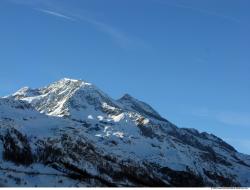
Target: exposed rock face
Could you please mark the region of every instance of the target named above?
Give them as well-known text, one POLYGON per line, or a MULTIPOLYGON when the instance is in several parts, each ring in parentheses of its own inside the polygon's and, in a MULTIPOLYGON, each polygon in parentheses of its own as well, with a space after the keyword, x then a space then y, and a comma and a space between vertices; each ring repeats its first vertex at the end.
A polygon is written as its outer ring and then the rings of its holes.
POLYGON ((4 186, 112 186, 134 186, 173 187, 234 186, 250 186, 250 156, 239 153, 231 146, 216 136, 206 133, 201 133, 194 129, 179 128, 167 120, 163 118, 149 105, 134 98, 129 95, 125 95, 119 100, 114 100, 93 85, 80 80, 63 79, 46 87, 37 89, 23 88, 11 96, 4 98, 0 98, 0 183, 4 186), (42 176, 43 180, 39 180, 42 176))

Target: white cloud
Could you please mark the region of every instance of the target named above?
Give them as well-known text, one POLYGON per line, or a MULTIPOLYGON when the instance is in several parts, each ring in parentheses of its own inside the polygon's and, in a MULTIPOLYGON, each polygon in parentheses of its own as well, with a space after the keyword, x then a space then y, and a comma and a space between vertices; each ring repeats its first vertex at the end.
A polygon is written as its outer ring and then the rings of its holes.
POLYGON ((44 13, 54 16, 65 19, 73 21, 75 21, 75 19, 69 16, 67 16, 63 14, 53 11, 42 9, 35 9, 37 10, 44 13))

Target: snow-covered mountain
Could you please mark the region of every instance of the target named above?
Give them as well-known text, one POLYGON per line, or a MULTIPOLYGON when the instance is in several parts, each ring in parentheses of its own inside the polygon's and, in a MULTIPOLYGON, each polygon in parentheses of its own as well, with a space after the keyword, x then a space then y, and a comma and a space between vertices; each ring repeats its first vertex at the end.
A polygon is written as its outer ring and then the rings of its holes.
POLYGON ((92 84, 79 80, 67 79, 65 78, 50 85, 39 89, 31 89, 27 87, 21 89, 12 95, 0 99, 0 185, 5 186, 141 186, 250 186, 250 156, 239 153, 231 146, 216 136, 203 132, 201 133, 194 129, 179 128, 161 116, 149 105, 134 98, 127 94, 118 100, 113 99, 92 84))

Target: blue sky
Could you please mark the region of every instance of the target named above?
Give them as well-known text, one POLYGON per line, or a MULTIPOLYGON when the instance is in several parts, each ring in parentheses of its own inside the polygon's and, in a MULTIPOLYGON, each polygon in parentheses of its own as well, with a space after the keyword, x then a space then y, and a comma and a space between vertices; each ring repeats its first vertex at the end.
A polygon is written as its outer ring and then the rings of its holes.
POLYGON ((93 83, 114 98, 118 98, 127 93, 150 104, 166 118, 182 127, 194 128, 212 133, 222 138, 234 146, 239 151, 250 154, 250 34, 250 0, 202 0, 107 0, 103 1, 90 0, 3 0, 0 3, 0 61, 1 65, 0 76, 0 95, 10 94, 23 86, 40 87, 64 77, 83 79, 93 83))

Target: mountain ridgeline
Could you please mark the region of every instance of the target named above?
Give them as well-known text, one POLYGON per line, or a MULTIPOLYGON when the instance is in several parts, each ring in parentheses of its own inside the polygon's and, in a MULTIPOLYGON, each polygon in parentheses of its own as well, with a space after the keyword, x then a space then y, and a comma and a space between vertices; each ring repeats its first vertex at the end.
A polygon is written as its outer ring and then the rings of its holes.
POLYGON ((42 88, 34 89, 24 87, 12 95, 0 98, 0 184, 4 186, 41 187, 153 187, 231 187, 250 186, 250 156, 239 153, 233 147, 214 135, 187 128, 179 128, 164 118, 148 104, 138 100, 127 94, 115 101, 95 86, 84 81, 65 78, 42 88))

